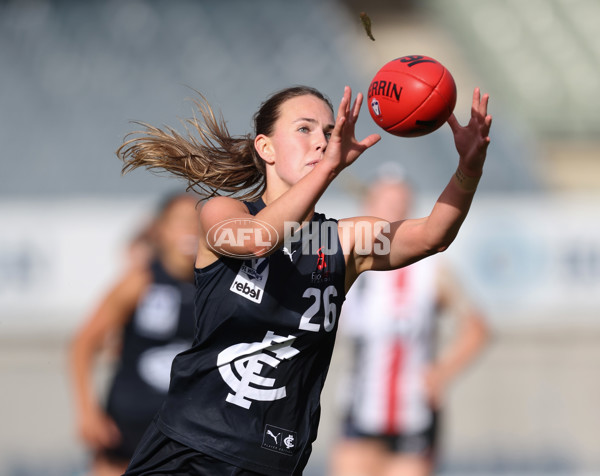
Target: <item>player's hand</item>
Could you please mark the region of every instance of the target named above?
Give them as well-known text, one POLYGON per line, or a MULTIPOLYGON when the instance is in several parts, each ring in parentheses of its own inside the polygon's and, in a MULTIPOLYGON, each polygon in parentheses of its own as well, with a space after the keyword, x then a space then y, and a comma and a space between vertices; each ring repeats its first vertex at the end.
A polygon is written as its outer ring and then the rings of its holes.
POLYGON ((121 435, 115 422, 104 412, 101 409, 97 408, 87 412, 79 418, 79 434, 82 440, 90 447, 94 449, 110 448, 116 446, 121 439, 121 435))
POLYGON ((323 161, 331 167, 338 173, 346 167, 353 163, 364 151, 378 142, 382 137, 377 134, 370 135, 361 141, 358 141, 355 136, 355 126, 358 119, 363 97, 359 92, 352 106, 352 92, 350 87, 346 86, 342 100, 338 109, 334 128, 324 154, 323 161))
POLYGON ((423 377, 424 377, 424 383, 426 395, 431 408, 436 409, 440 409, 443 403, 446 389, 448 383, 448 379, 443 370, 440 366, 432 365, 425 369, 423 377))
POLYGON ((455 146, 459 154, 460 160, 459 164, 462 171, 467 175, 473 177, 477 177, 481 176, 488 146, 490 142, 489 133, 492 121, 492 116, 487 113, 487 109, 489 98, 488 94, 481 95, 479 87, 474 89, 473 98, 471 109, 471 117, 467 126, 461 126, 453 113, 448 120, 448 123, 451 128, 454 135, 455 146))

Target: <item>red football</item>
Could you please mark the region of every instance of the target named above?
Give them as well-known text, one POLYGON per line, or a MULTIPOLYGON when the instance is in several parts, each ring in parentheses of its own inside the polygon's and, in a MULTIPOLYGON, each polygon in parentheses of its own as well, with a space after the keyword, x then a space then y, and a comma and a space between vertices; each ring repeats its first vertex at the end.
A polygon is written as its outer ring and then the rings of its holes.
POLYGON ((367 96, 369 110, 373 119, 381 128, 394 135, 404 137, 415 137, 425 135, 436 130, 444 124, 452 113, 455 107, 457 95, 455 82, 451 74, 441 63, 430 57, 418 55, 411 55, 398 58, 387 63, 377 72, 370 84, 367 96))

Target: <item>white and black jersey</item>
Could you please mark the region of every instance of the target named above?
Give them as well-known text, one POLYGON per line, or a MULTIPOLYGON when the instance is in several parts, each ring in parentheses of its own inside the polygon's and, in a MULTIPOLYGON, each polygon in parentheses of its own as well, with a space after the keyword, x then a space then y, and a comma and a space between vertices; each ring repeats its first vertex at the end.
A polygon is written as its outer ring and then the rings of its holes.
POLYGON ((343 391, 347 396, 344 400, 350 402, 349 415, 354 430, 371 435, 386 435, 415 434, 427 431, 435 417, 426 389, 424 375, 428 366, 432 365, 435 354, 435 323, 438 315, 437 280, 439 265, 439 256, 433 256, 412 265, 393 271, 365 273, 359 277, 349 292, 343 314, 342 335, 351 339, 356 345, 353 370, 343 391))
MULTIPOLYGON (((304 248, 301 240, 279 249, 267 257, 247 260, 222 257, 204 269, 196 269, 196 306, 197 326, 193 347, 175 357, 168 397, 158 416, 157 427, 168 437, 200 452, 244 469, 275 476, 298 474, 307 463, 312 443, 316 438, 320 412, 320 396, 331 359, 341 306, 345 298, 344 287, 345 263, 338 237, 337 222, 315 213, 310 224, 314 232, 312 245, 304 248)), ((254 215, 266 205, 261 201, 245 204, 254 215)))

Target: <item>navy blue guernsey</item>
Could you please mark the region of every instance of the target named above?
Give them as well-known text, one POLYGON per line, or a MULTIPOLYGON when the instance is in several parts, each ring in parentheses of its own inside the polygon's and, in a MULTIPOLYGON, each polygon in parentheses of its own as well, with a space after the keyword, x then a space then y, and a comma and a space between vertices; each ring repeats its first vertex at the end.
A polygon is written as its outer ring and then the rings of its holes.
MULTIPOLYGON (((308 249, 303 251, 301 241, 293 242, 290 249, 282 247, 266 258, 246 260, 223 257, 203 269, 196 269, 196 301, 197 331, 192 348, 178 355, 174 360, 169 393, 157 420, 158 428, 167 436, 198 451, 242 468, 264 474, 278 476, 301 474, 310 454, 312 442, 316 439, 320 412, 320 397, 332 355, 340 310, 344 299, 345 260, 338 237, 337 222, 315 213, 311 223, 316 239, 308 249)), ((253 215, 266 205, 260 201, 246 204, 253 215)))
POLYGON ((190 347, 193 341, 195 325, 194 312, 194 286, 192 282, 179 281, 169 275, 159 261, 155 260, 150 264, 151 281, 130 318, 124 328, 121 353, 118 366, 109 393, 107 404, 107 413, 116 421, 125 441, 120 449, 126 457, 128 450, 132 452, 143 433, 161 405, 167 393, 172 360, 176 354, 190 347))

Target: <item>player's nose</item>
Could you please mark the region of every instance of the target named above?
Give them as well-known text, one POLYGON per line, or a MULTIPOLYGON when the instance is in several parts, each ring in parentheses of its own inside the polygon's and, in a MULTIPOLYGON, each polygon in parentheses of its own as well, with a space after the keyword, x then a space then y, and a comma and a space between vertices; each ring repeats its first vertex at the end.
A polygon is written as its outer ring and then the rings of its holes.
POLYGON ((322 131, 321 132, 317 134, 317 136, 315 140, 315 146, 317 150, 324 152, 327 146, 328 142, 328 134, 322 131))

